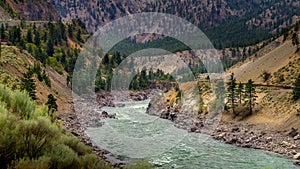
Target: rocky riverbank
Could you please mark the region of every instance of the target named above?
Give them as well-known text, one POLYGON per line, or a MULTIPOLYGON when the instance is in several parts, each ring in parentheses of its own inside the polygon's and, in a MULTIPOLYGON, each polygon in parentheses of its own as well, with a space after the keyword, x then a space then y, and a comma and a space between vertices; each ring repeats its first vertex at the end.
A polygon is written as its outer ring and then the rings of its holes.
MULTIPOLYGON (((81 96, 80 98, 74 99, 74 106, 73 110, 74 110, 72 114, 63 114, 58 116, 58 119, 62 121, 63 125, 64 132, 71 132, 75 136, 79 138, 84 144, 91 147, 94 154, 95 154, 100 158, 112 164, 114 168, 117 168, 126 165, 123 162, 110 158, 110 152, 109 152, 98 147, 89 137, 85 132, 88 127, 101 127, 104 123, 104 119, 109 118, 118 118, 114 115, 111 115, 106 112, 98 112, 101 108, 106 106, 110 107, 121 106, 123 105, 115 105, 113 102, 113 97, 110 92, 102 91, 95 95, 85 96, 81 96)), ((140 101, 148 99, 148 95, 151 95, 149 91, 142 92, 130 92, 128 97, 123 97, 121 101, 140 101)), ((117 100, 120 101, 120 98, 117 100)))
MULTIPOLYGON (((268 130, 249 124, 230 122, 220 121, 217 128, 211 133, 209 133, 211 137, 225 143, 235 145, 241 147, 259 149, 274 152, 294 160, 295 164, 300 165, 300 131, 294 129, 289 131, 279 132, 268 130)), ((101 149, 95 144, 92 141, 85 133, 86 127, 101 127, 105 118, 113 118, 115 117, 99 111, 102 107, 107 106, 113 107, 123 105, 116 105, 112 102, 113 98, 110 93, 104 91, 97 94, 94 98, 87 96, 75 101, 76 113, 58 116, 63 122, 64 129, 70 132, 81 139, 85 144, 92 147, 94 153, 103 159, 111 163, 116 167, 123 166, 124 163, 115 161, 109 158, 109 152, 101 149)), ((155 98, 153 93, 147 92, 130 92, 127 98, 121 98, 121 101, 139 101, 147 99, 151 96, 152 100, 147 113, 172 120, 177 127, 187 130, 191 132, 201 133, 205 119, 206 118, 199 118, 199 114, 192 114, 184 113, 180 114, 178 110, 179 107, 169 107, 165 108, 163 105, 159 104, 159 99, 155 98), (152 108, 156 111, 151 111, 152 108)))
POLYGON ((293 160, 295 164, 300 166, 300 131, 294 128, 288 131, 277 131, 267 130, 267 128, 263 126, 258 126, 237 122, 233 122, 219 121, 216 128, 211 132, 207 133, 201 131, 205 130, 205 121, 207 114, 200 112, 197 114, 191 114, 187 111, 180 111, 179 108, 181 106, 172 106, 164 107, 161 100, 156 99, 150 102, 147 112, 151 115, 160 116, 161 118, 168 119, 174 122, 175 126, 192 132, 199 133, 208 134, 214 139, 225 143, 230 144, 241 147, 248 148, 258 149, 268 151, 276 153, 293 160))
POLYGON ((289 131, 279 132, 268 130, 263 129, 259 129, 259 127, 248 124, 237 124, 226 122, 221 122, 214 132, 210 135, 215 139, 223 142, 228 144, 232 144, 241 147, 259 149, 268 151, 280 154, 293 160, 295 164, 300 166, 300 135, 297 129, 292 129, 289 131))

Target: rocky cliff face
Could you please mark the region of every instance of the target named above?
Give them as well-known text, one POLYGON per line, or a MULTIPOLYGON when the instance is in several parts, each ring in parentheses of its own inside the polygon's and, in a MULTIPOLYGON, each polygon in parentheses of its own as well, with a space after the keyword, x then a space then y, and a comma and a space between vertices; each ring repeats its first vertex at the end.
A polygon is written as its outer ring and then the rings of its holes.
POLYGON ((59 17, 57 12, 55 8, 53 6, 50 1, 46 0, 7 0, 7 2, 14 11, 16 13, 26 20, 39 20, 50 21, 50 20, 54 21, 58 20, 59 17))

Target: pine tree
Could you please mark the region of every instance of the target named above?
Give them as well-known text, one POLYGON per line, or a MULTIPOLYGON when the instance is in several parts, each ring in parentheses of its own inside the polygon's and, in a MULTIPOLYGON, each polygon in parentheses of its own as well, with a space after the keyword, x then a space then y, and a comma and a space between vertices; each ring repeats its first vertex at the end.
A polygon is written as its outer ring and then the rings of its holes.
POLYGON ((40 37, 41 39, 39 30, 36 30, 35 33, 34 39, 34 43, 36 46, 40 46, 41 41, 40 37))
POLYGON ((73 29, 71 25, 68 25, 68 35, 72 40, 73 36, 73 29))
POLYGON ((300 97, 300 74, 299 74, 294 84, 293 93, 293 100, 295 100, 295 101, 299 99, 300 97))
POLYGON ((32 31, 30 28, 27 33, 27 38, 26 38, 28 43, 33 43, 33 38, 32 31))
POLYGON ((57 98, 56 100, 55 97, 51 94, 48 95, 48 100, 46 104, 48 107, 48 112, 50 113, 50 117, 53 118, 53 113, 57 111, 58 109, 58 107, 56 102, 57 98))
POLYGON ((292 37, 292 44, 297 47, 297 51, 298 51, 300 47, 299 44, 300 46, 299 37, 297 33, 294 33, 292 37))
POLYGON ((5 37, 5 31, 4 24, 1 24, 0 32, 0 36, 3 40, 5 37))
POLYGON ((54 44, 52 40, 50 38, 47 43, 47 47, 46 51, 48 56, 53 56, 54 52, 54 44))
POLYGON ((239 104, 242 104, 243 97, 244 91, 244 85, 240 82, 238 86, 237 92, 239 104))
POLYGON ((257 96, 256 95, 255 87, 254 82, 251 78, 247 83, 245 87, 245 101, 246 105, 248 108, 250 115, 253 113, 253 110, 257 96))
POLYGON ((229 104, 229 108, 231 108, 234 115, 236 116, 239 114, 236 114, 235 109, 235 108, 237 105, 236 86, 237 88, 236 80, 234 76, 234 73, 232 73, 230 77, 230 80, 227 88, 228 96, 227 95, 230 106, 229 104))
POLYGON ((81 36, 81 30, 79 28, 77 32, 76 38, 79 42, 83 42, 83 40, 81 36))
POLYGON ((33 73, 29 71, 30 72, 28 72, 24 74, 23 73, 23 78, 20 80, 22 81, 21 85, 21 89, 27 91, 30 97, 34 100, 38 99, 36 97, 36 87, 35 82, 33 78, 33 73))

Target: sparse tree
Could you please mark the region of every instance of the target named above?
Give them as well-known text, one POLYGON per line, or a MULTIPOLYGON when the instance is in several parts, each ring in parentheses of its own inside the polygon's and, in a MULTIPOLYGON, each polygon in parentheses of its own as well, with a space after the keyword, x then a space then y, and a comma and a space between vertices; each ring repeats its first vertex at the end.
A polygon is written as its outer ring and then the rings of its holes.
POLYGON ((247 83, 245 87, 245 103, 248 108, 250 116, 253 112, 253 110, 257 96, 256 95, 255 87, 254 82, 251 78, 247 83))
POLYGON ((33 78, 33 73, 29 71, 30 72, 28 72, 24 74, 23 75, 21 86, 21 89, 27 91, 30 97, 34 100, 38 99, 36 97, 36 87, 35 82, 33 78))
POLYGON ((243 97, 244 91, 244 85, 240 82, 238 86, 237 90, 238 100, 239 98, 238 102, 239 100, 239 104, 242 104, 243 97))
POLYGON ((39 46, 41 42, 41 41, 40 37, 41 39, 39 30, 37 30, 35 31, 34 42, 36 46, 39 46))
POLYGON ((47 43, 47 47, 46 51, 48 56, 53 56, 54 52, 54 44, 52 40, 50 38, 47 43))
POLYGON ((299 99, 300 97, 300 74, 299 74, 294 84, 293 93, 293 100, 295 100, 295 101, 299 99))
POLYGON ((266 71, 265 70, 261 76, 262 77, 264 82, 266 82, 273 76, 268 72, 266 71))
POLYGON ((54 118, 56 117, 54 117, 55 115, 54 114, 57 110, 58 112, 58 107, 56 102, 57 98, 56 100, 55 97, 51 94, 48 95, 48 100, 46 104, 48 107, 48 112, 50 116, 52 121, 56 120, 54 118))
POLYGON ((234 73, 232 73, 230 77, 230 79, 227 89, 228 94, 227 96, 229 104, 228 108, 232 109, 233 114, 236 116, 239 115, 235 113, 235 108, 237 105, 237 96, 236 89, 237 85, 236 80, 234 76, 234 73))
POLYGON ((298 51, 300 47, 299 44, 300 46, 299 37, 297 33, 294 33, 292 37, 292 44, 297 47, 297 51, 298 51))
POLYGON ((32 31, 30 28, 27 33, 27 38, 26 39, 28 43, 33 43, 33 36, 32 31))

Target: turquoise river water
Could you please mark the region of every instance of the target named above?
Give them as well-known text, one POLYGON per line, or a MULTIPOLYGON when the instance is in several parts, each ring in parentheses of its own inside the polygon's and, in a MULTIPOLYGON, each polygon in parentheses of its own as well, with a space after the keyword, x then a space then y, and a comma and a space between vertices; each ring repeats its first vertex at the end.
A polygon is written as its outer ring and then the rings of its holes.
POLYGON ((118 119, 109 119, 105 120, 105 125, 99 128, 88 128, 87 133, 99 147, 106 149, 112 153, 118 159, 128 161, 141 158, 145 159, 149 161, 159 168, 178 168, 187 169, 191 168, 200 169, 248 169, 281 168, 290 169, 297 168, 291 161, 276 154, 263 151, 243 148, 239 148, 234 146, 221 143, 210 138, 207 135, 192 133, 174 127, 170 121, 146 114, 146 107, 150 101, 143 101, 141 102, 125 102, 125 107, 104 107, 101 111, 105 110, 110 114, 117 114, 118 119))

